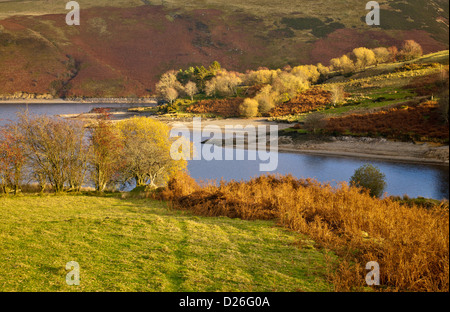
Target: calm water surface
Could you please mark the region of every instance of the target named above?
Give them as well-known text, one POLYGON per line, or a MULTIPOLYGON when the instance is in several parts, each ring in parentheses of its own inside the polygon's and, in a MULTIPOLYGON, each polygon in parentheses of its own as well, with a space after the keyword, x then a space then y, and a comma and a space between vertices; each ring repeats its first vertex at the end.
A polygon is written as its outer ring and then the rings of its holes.
MULTIPOLYGON (((299 178, 314 178, 321 182, 329 182, 334 184, 340 181, 348 181, 355 170, 363 164, 370 163, 377 166, 386 176, 387 185, 386 192, 390 195, 402 195, 406 194, 411 197, 416 197, 420 196, 438 199, 449 198, 449 175, 448 166, 413 164, 345 157, 321 156, 306 154, 278 153, 278 168, 274 173, 286 174, 290 173, 299 178)), ((228 181, 232 179, 237 180, 247 180, 261 174, 258 161, 239 160, 227 161, 217 161, 191 160, 188 165, 188 169, 192 177, 198 180, 218 180, 222 178, 228 181)), ((62 114, 74 114, 87 112, 96 107, 129 107, 129 104, 64 104, 36 104, 28 105, 30 113, 51 115, 62 114)), ((27 108, 26 104, 0 104, 0 125, 5 124, 8 120, 15 120, 17 112, 27 108)), ((224 153, 225 149, 217 147, 224 153)))

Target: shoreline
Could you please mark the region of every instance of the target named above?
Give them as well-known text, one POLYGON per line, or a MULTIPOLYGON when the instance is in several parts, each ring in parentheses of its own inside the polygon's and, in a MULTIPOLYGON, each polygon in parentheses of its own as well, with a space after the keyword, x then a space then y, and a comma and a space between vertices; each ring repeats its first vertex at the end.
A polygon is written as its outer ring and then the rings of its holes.
MULTIPOLYGON (((433 146, 428 143, 414 144, 416 143, 391 141, 386 139, 364 137, 360 138, 352 137, 324 137, 318 140, 313 138, 307 139, 296 139, 289 136, 279 135, 278 152, 319 155, 334 157, 359 158, 387 161, 401 163, 409 163, 433 165, 449 167, 449 145, 437 146, 433 146)), ((241 119, 202 120, 202 128, 211 125, 217 125, 224 131, 224 125, 252 125, 256 127, 263 125, 274 125, 278 126, 278 131, 291 127, 294 124, 272 122, 268 121, 264 118, 254 118, 245 120, 241 119)), ((171 126, 177 124, 186 126, 190 131, 202 129, 193 128, 192 120, 191 122, 171 120, 164 120, 162 117, 161 121, 171 126)))
POLYGON ((318 150, 312 150, 291 148, 280 146, 278 148, 279 152, 291 153, 300 154, 307 154, 321 156, 337 157, 348 158, 356 158, 376 160, 382 161, 386 161, 398 163, 418 164, 427 165, 433 165, 445 167, 449 167, 449 162, 436 159, 429 158, 411 157, 401 156, 372 154, 364 153, 360 153, 356 151, 348 151, 318 150))
POLYGON ((88 100, 90 99, 83 100, 77 99, 79 100, 67 100, 59 98, 60 99, 28 99, 0 100, 0 105, 28 104, 31 105, 41 104, 45 105, 52 104, 113 104, 111 105, 120 104, 156 104, 158 100, 154 99, 129 99, 131 100, 123 99, 122 100, 116 99, 111 99, 103 98, 88 100))
POLYGON ((339 137, 324 137, 319 140, 304 138, 295 138, 288 136, 280 136, 279 149, 280 151, 311 154, 328 156, 351 157, 406 163, 411 163, 435 165, 449 167, 449 145, 435 145, 431 143, 419 143, 395 141, 389 140, 382 138, 358 137, 341 136, 339 137))
MULTIPOLYGON (((398 142, 375 138, 334 137, 314 138, 297 138, 287 135, 279 135, 278 151, 289 153, 319 155, 323 156, 370 159, 402 163, 411 163, 442 166, 449 167, 449 146, 433 146, 427 143, 417 144, 406 142, 398 142)), ((218 126, 223 132, 226 126, 235 126, 239 125, 246 126, 268 126, 273 125, 278 126, 278 131, 291 127, 294 123, 281 123, 267 120, 267 118, 255 118, 249 119, 229 118, 223 119, 205 118, 201 120, 201 128, 194 127, 192 117, 188 118, 174 118, 170 116, 152 116, 157 120, 161 121, 171 127, 176 125, 183 126, 192 131, 199 131, 210 125, 218 126)), ((151 115, 147 113, 123 111, 123 109, 119 109, 113 113, 117 119, 117 121, 140 115, 151 117, 151 115)), ((61 114, 59 117, 79 119, 87 121, 95 117, 96 113, 82 113, 80 114, 61 114)), ((78 102, 63 100, 39 101, 35 100, 34 104, 96 104, 91 102, 78 102)), ((106 104, 133 104, 124 102, 120 103, 103 103, 106 104)), ((0 104, 13 104, 13 102, 7 103, 0 101, 0 104)))

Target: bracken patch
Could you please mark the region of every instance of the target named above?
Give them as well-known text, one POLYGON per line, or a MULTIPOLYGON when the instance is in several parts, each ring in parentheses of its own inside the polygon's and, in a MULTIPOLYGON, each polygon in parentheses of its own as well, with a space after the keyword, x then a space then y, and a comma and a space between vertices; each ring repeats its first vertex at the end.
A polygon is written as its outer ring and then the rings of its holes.
POLYGON ((196 214, 206 216, 224 216, 249 220, 262 219, 277 219, 279 224, 287 228, 307 235, 321 246, 331 250, 340 256, 341 262, 330 275, 337 291, 362 290, 365 285, 365 264, 370 261, 377 261, 381 267, 380 274, 381 286, 373 289, 381 291, 449 291, 449 215, 448 202, 443 202, 427 209, 412 204, 404 205, 394 199, 388 198, 380 199, 371 197, 367 191, 343 183, 336 187, 306 179, 297 179, 291 176, 262 176, 246 182, 233 181, 226 183, 198 185, 185 173, 173 180, 165 190, 159 193, 159 199, 171 200, 174 209, 189 210, 196 214))

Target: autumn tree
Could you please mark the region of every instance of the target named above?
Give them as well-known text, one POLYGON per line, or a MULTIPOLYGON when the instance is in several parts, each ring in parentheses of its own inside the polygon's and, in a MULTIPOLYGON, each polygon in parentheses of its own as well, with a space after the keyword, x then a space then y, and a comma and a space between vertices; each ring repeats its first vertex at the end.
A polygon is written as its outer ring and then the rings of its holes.
POLYGON ((319 79, 320 77, 320 73, 317 67, 313 65, 303 65, 295 67, 289 72, 294 75, 308 81, 312 83, 316 83, 319 79))
POLYGON ((254 99, 258 102, 258 109, 261 114, 266 114, 272 109, 275 107, 275 98, 277 97, 277 93, 272 90, 272 86, 268 85, 265 85, 256 96, 254 99))
POLYGON ((11 122, 0 129, 0 185, 3 192, 8 194, 8 189, 12 189, 15 195, 20 191, 20 187, 24 174, 24 169, 26 161, 25 147, 23 143, 23 136, 15 122, 11 122))
POLYGON ((238 73, 234 72, 229 72, 225 70, 221 70, 216 76, 206 83, 205 91, 208 96, 215 96, 217 95, 222 96, 226 96, 237 95, 237 89, 238 85, 242 83, 242 81, 238 73))
POLYGON ((195 83, 191 81, 188 81, 184 88, 186 93, 191 99, 191 101, 193 101, 193 97, 198 93, 198 89, 195 83))
POLYGON ((259 104, 257 100, 249 98, 246 98, 243 103, 239 106, 239 112, 241 116, 249 118, 254 117, 258 114, 258 110, 259 104))
POLYGON ((171 104, 178 98, 179 94, 179 92, 174 88, 169 88, 165 90, 165 99, 171 103, 171 104))
POLYGON ((249 86, 259 85, 266 84, 272 84, 281 72, 281 70, 271 70, 264 68, 262 68, 255 71, 250 71, 246 73, 244 79, 244 83, 249 86))
POLYGON ((177 77, 177 73, 174 71, 168 71, 161 76, 160 81, 156 85, 156 90, 158 95, 172 103, 184 89, 183 85, 178 81, 177 77))
POLYGON ((168 126, 160 122, 150 118, 140 117, 135 117, 130 119, 122 121, 117 124, 120 135, 123 148, 122 155, 123 162, 122 181, 125 184, 135 184, 136 187, 144 187, 154 188, 165 184, 171 176, 177 172, 186 168, 186 160, 173 160, 170 154, 171 145, 173 142, 169 135, 170 130, 168 126))
POLYGON ((42 115, 43 116, 31 116, 27 113, 21 113, 19 116, 18 127, 23 136, 23 140, 30 168, 35 174, 39 175, 50 183, 56 192, 61 192, 65 190, 65 186, 69 186, 74 189, 79 189, 84 181, 87 169, 87 165, 89 150, 89 143, 85 138, 85 130, 84 125, 80 122, 42 115))
POLYGON ((391 52, 387 49, 389 48, 381 47, 377 47, 379 48, 375 48, 372 50, 375 55, 376 62, 377 66, 379 64, 390 62, 392 59, 391 52))
POLYGON ((375 53, 371 50, 367 48, 363 47, 361 47, 353 50, 353 56, 354 54, 356 60, 355 65, 359 70, 363 70, 367 68, 367 67, 375 64, 376 62, 376 58, 375 53))
POLYGON ((330 72, 330 68, 326 66, 325 67, 322 63, 318 63, 316 66, 318 71, 322 77, 327 78, 328 78, 330 72))
POLYGON ((423 51, 421 45, 416 42, 413 40, 405 40, 399 53, 399 55, 400 59, 405 61, 412 60, 419 57, 423 55, 423 51))
POLYGON ((103 192, 108 185, 115 183, 118 179, 118 174, 121 169, 122 165, 121 159, 122 145, 117 127, 111 121, 109 112, 105 108, 99 111, 100 115, 90 129, 90 137, 92 148, 92 154, 90 162, 90 172, 91 178, 97 191, 103 192))
POLYGON ((355 65, 351 59, 346 55, 344 55, 339 58, 335 58, 331 59, 330 63, 333 69, 340 72, 342 74, 348 74, 354 71, 355 69, 355 65))
POLYGON ((281 95, 286 95, 289 99, 294 97, 301 92, 307 90, 310 86, 309 82, 302 77, 299 77, 290 73, 282 72, 274 81, 272 85, 274 91, 278 92, 281 95))
POLYGON ((397 47, 396 46, 392 46, 388 48, 387 48, 390 54, 390 61, 392 62, 396 62, 397 60, 398 54, 399 52, 397 47))
POLYGON ((345 95, 344 88, 342 85, 338 85, 334 84, 331 87, 330 91, 331 93, 331 100, 334 106, 335 106, 342 103, 345 99, 345 95))

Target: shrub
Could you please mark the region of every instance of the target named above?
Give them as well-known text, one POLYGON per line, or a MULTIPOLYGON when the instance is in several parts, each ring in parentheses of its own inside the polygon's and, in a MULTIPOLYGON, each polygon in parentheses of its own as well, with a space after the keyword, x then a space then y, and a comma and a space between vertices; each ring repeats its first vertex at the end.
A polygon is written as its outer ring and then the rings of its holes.
POLYGON ((196 114, 213 114, 224 117, 235 117, 239 116, 239 107, 243 102, 243 98, 230 98, 226 99, 215 99, 203 100, 196 103, 186 108, 186 112, 196 114))
POLYGON ((411 102, 402 106, 384 109, 373 113, 359 114, 356 113, 339 117, 330 117, 327 123, 326 130, 329 133, 337 133, 342 134, 346 131, 359 135, 370 136, 380 135, 387 138, 405 140, 410 141, 411 139, 418 140, 426 140, 438 142, 448 142, 449 134, 449 125, 442 122, 442 115, 436 102, 429 101, 419 104, 411 102), (425 120, 424 116, 428 116, 425 120))
POLYGON ((362 70, 366 69, 366 67, 373 65, 376 63, 376 57, 374 52, 373 51, 363 47, 353 49, 353 53, 356 59, 356 63, 355 64, 358 69, 362 70))
POLYGON ((239 107, 239 111, 241 116, 249 118, 254 117, 258 114, 258 108, 259 104, 257 100, 248 98, 244 100, 244 101, 239 107))
POLYGON ((346 55, 341 56, 343 57, 337 58, 333 58, 330 62, 331 65, 334 70, 338 71, 342 74, 348 74, 354 71, 355 69, 355 65, 351 59, 346 55))
POLYGON ((276 95, 276 93, 272 92, 272 88, 270 85, 266 85, 268 86, 263 87, 254 99, 258 101, 259 107, 259 112, 262 114, 266 114, 272 109, 275 107, 275 103, 274 98, 276 95))
POLYGON ((350 181, 351 184, 357 187, 361 187, 369 190, 370 195, 374 197, 380 197, 386 187, 385 176, 378 168, 370 164, 366 164, 356 170, 350 181))
POLYGON ((303 113, 317 110, 326 107, 330 102, 331 93, 322 89, 318 87, 315 87, 301 93, 296 97, 288 101, 289 102, 282 103, 274 107, 270 112, 270 116, 275 117, 290 115, 297 115, 303 113))
POLYGON ((326 120, 323 114, 319 113, 310 113, 306 118, 304 124, 304 128, 309 131, 315 134, 320 130, 324 128, 326 124, 326 120))
POLYGON ((389 52, 388 48, 383 47, 379 47, 372 50, 374 52, 377 64, 384 63, 386 63, 392 60, 392 56, 390 50, 389 52))
POLYGON ((416 42, 413 40, 406 40, 403 44, 402 48, 399 53, 399 58, 402 60, 406 61, 414 59, 419 57, 423 55, 423 51, 421 45, 416 42))

